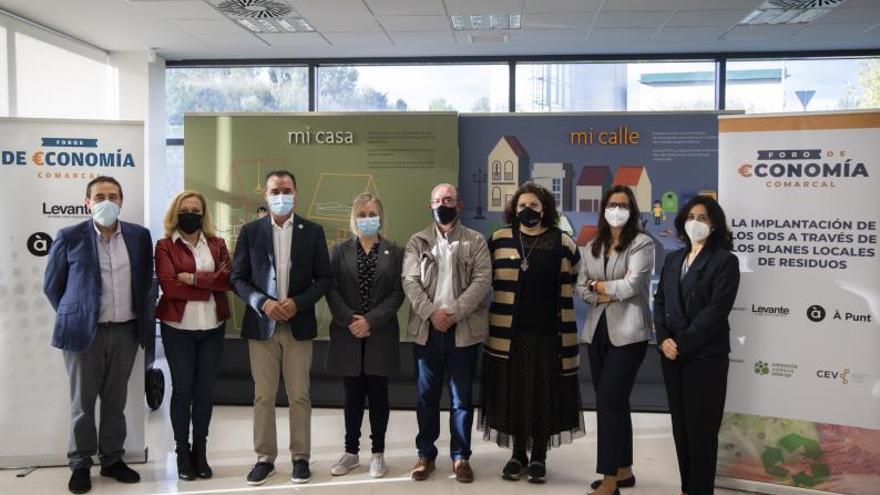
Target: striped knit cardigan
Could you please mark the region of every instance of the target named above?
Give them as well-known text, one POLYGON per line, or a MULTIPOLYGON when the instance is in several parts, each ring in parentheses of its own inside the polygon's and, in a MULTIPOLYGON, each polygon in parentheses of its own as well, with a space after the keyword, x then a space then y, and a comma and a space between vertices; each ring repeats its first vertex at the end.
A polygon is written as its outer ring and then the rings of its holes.
MULTIPOLYGON (((519 238, 512 228, 508 227, 496 231, 490 240, 489 247, 492 257, 493 277, 493 290, 490 311, 490 321, 489 338, 484 347, 484 353, 497 358, 508 359, 515 325, 514 321, 516 310, 521 258, 518 249, 519 238)), ((577 246, 571 237, 556 228, 552 228, 560 238, 557 244, 561 251, 561 256, 557 313, 559 320, 560 354, 562 375, 577 375, 579 366, 579 353, 577 329, 573 300, 573 291, 577 279, 580 256, 577 246)))

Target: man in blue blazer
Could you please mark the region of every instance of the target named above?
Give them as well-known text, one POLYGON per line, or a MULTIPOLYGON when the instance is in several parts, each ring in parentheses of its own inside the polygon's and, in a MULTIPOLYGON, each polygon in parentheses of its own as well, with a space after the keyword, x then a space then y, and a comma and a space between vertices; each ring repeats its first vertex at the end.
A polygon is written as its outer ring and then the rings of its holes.
POLYGON ((65 364, 70 380, 71 430, 68 457, 72 473, 68 487, 72 493, 85 493, 91 489, 90 470, 93 455, 99 454, 102 475, 124 483, 137 483, 141 477, 122 461, 126 429, 124 412, 129 379, 138 348, 154 338, 155 326, 152 300, 150 294, 153 270, 152 243, 149 231, 141 226, 117 220, 123 199, 121 184, 110 176, 99 176, 88 183, 86 190, 86 205, 92 213, 92 219, 60 230, 51 246, 42 290, 57 313, 51 345, 63 350, 65 364), (95 431, 95 406, 97 398, 101 398, 100 427, 95 431))
POLYGON ((254 447, 259 459, 246 478, 249 485, 261 485, 275 472, 274 463, 277 456, 277 440, 275 424, 275 405, 280 375, 283 374, 289 404, 290 448, 293 465, 291 480, 295 483, 309 482, 310 431, 311 405, 309 393, 310 370, 312 359, 312 340, 317 334, 315 306, 329 288, 331 277, 328 248, 322 227, 293 214, 296 191, 295 178, 289 171, 271 171, 266 178, 266 200, 271 214, 242 226, 236 242, 231 279, 234 291, 246 304, 242 322, 242 335, 248 342, 251 370, 254 383, 254 447))

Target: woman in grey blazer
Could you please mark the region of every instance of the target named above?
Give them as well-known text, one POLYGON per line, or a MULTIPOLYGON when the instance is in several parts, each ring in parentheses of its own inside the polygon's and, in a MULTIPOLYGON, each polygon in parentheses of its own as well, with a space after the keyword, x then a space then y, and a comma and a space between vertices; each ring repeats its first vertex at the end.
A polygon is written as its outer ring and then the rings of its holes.
POLYGON ((596 397, 597 417, 597 470, 604 478, 591 483, 594 495, 617 495, 619 487, 634 486, 632 436, 629 397, 639 368, 644 358, 652 330, 652 319, 649 307, 650 278, 655 259, 654 242, 640 228, 640 211, 632 190, 625 186, 614 186, 603 194, 598 235, 587 246, 576 288, 577 295, 591 306, 584 328, 583 338, 588 344, 590 367, 596 397))
POLYGON ((397 372, 399 332, 397 312, 404 298, 401 280, 403 250, 379 235, 385 214, 378 196, 364 193, 356 197, 351 210, 350 227, 355 237, 333 247, 330 258, 332 282, 326 297, 332 316, 330 327, 330 342, 326 366, 328 370, 343 375, 345 390, 345 453, 331 468, 331 474, 336 476, 346 474, 360 465, 358 454, 364 408, 368 398, 372 446, 372 458, 370 472, 373 477, 383 477, 387 472, 384 456, 384 442, 390 411, 388 399, 388 375, 397 372))

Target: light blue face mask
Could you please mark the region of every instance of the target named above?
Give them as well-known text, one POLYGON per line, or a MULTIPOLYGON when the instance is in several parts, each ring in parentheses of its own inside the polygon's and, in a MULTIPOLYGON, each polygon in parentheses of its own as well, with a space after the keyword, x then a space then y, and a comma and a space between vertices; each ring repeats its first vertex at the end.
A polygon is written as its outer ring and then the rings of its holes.
POLYGON ((366 236, 371 237, 377 234, 381 226, 381 219, 378 215, 374 217, 356 218, 356 224, 357 228, 362 234, 366 236))
POLYGON ((92 216, 94 221, 101 226, 106 227, 110 227, 117 221, 120 211, 120 207, 115 203, 109 200, 105 200, 92 205, 92 216))
POLYGON ((281 216, 287 215, 294 209, 295 199, 294 195, 286 194, 279 195, 269 196, 267 199, 267 203, 271 212, 276 215, 281 216))

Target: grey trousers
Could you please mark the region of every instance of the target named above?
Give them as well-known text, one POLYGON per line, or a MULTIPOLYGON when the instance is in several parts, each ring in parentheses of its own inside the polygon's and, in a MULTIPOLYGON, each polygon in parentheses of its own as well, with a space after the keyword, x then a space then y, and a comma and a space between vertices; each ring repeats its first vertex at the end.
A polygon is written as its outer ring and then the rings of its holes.
POLYGON ((120 460, 124 453, 124 444, 126 436, 126 423, 124 412, 127 396, 127 386, 138 349, 136 334, 136 321, 121 324, 99 325, 93 343, 82 353, 64 351, 65 366, 69 376, 70 396, 71 431, 68 452, 69 466, 73 469, 93 466, 92 456, 99 454, 101 466, 109 466, 120 460), (100 397, 100 426, 96 432, 95 416, 96 401, 100 397))

